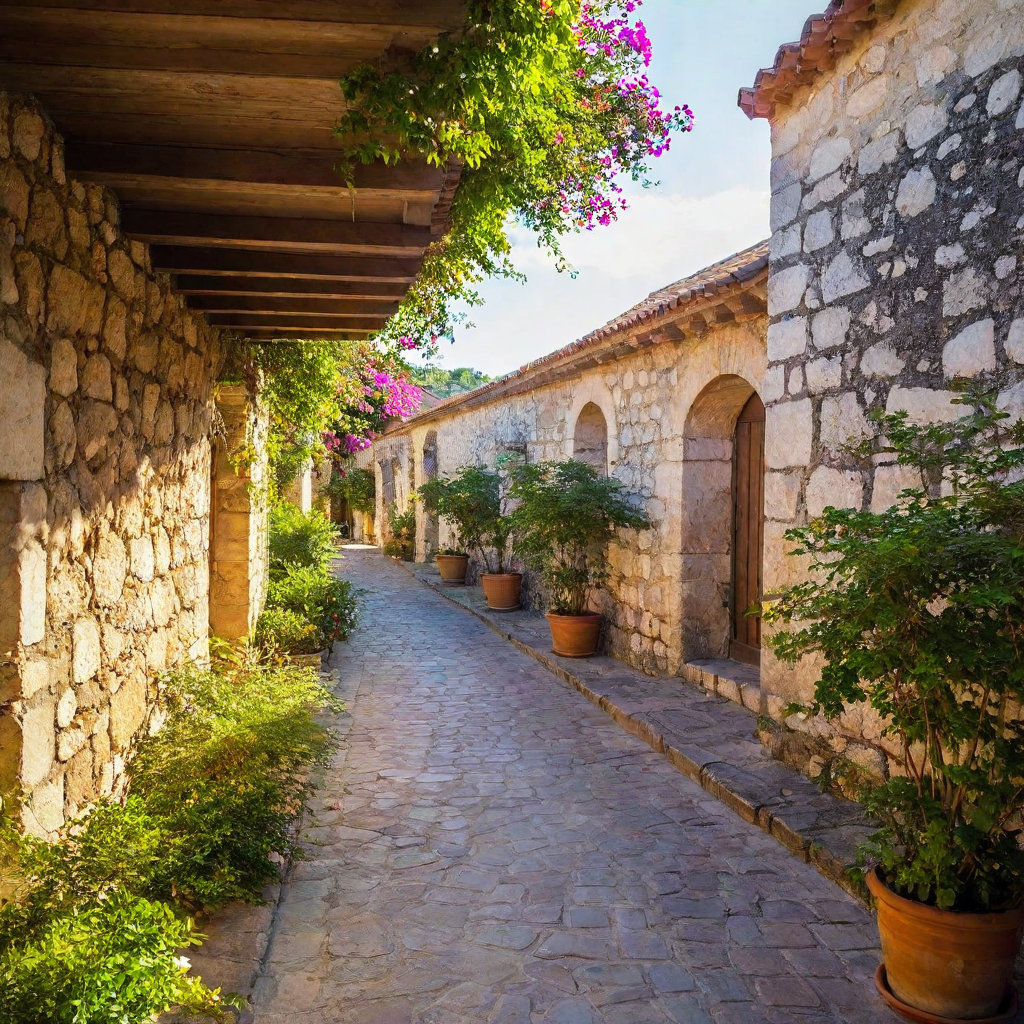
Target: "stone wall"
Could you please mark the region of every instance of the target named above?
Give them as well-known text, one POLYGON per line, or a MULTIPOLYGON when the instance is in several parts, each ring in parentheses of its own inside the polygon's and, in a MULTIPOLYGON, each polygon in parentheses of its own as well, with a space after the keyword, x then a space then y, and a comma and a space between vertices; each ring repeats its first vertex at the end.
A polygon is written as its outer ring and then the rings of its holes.
MULTIPOLYGON (((385 523, 381 461, 397 460, 396 497, 404 510, 411 486, 424 482, 423 453, 429 434, 436 433, 438 475, 446 476, 471 463, 492 466, 505 451, 525 455, 531 462, 573 457, 577 423, 590 405, 599 407, 607 425, 607 469, 637 498, 655 524, 652 530, 626 534, 611 549, 612 579, 596 600, 608 623, 608 650, 648 673, 678 673, 687 659, 724 656, 728 637, 728 586, 731 575, 730 542, 732 436, 737 413, 753 391, 760 391, 765 368, 765 322, 758 318, 715 328, 681 341, 664 341, 578 372, 569 366, 560 382, 426 414, 382 437, 360 462, 376 468, 378 495, 377 523, 385 523), (724 520, 720 506, 724 490, 724 520)), ((417 558, 424 559, 427 524, 421 507, 418 513, 417 558)), ((453 544, 450 528, 440 523, 440 546, 453 544)), ((527 597, 539 604, 544 598, 527 579, 527 597)), ((596 447, 588 431, 583 431, 588 454, 596 447)))
MULTIPOLYGON (((1024 108, 1021 101, 1024 46, 1024 3, 1019 0, 905 0, 828 73, 803 90, 773 118, 772 225, 767 372, 763 396, 767 407, 765 590, 770 593, 798 579, 803 566, 787 557, 783 531, 830 505, 881 509, 917 480, 910 470, 890 464, 857 466, 841 451, 845 441, 868 432, 870 410, 905 410, 918 422, 950 419, 962 411, 952 403, 954 378, 970 378, 999 393, 1000 404, 1019 413, 1024 409, 1024 108)), ((764 655, 761 684, 776 717, 786 702, 808 697, 818 666, 784 667, 764 655)), ((883 768, 876 721, 844 721, 828 743, 873 767, 883 768)))
POLYGON ((168 277, 151 272, 147 247, 121 237, 117 205, 109 191, 69 179, 64 168, 62 144, 35 103, 0 94, 0 534, 0 784, 5 790, 20 780, 28 799, 25 819, 35 831, 50 833, 91 798, 117 789, 131 742, 145 727, 157 673, 208 651, 210 436, 214 417, 213 386, 222 361, 223 342, 171 292, 168 277))

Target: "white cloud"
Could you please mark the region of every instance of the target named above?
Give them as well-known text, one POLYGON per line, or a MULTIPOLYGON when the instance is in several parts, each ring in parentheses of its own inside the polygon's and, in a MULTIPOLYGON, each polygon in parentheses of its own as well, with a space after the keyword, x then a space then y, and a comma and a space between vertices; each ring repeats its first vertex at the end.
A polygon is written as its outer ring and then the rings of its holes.
MULTIPOLYGON (((617 279, 650 279, 650 291, 669 283, 673 272, 682 275, 697 271, 769 235, 769 191, 739 187, 702 197, 646 191, 630 197, 630 207, 614 225, 566 237, 563 250, 573 267, 582 272, 593 270, 617 279)), ((530 269, 551 266, 551 259, 532 242, 529 232, 518 230, 513 234, 516 265, 529 275, 530 269)))

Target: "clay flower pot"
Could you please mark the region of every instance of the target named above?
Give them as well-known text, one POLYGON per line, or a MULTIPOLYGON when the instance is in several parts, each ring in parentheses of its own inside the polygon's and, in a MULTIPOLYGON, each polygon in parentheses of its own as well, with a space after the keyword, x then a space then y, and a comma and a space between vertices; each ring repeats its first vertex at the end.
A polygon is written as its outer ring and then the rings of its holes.
POLYGON ((468 555, 447 555, 439 554, 435 556, 435 561, 439 569, 442 581, 450 583, 460 583, 464 584, 469 560, 468 555))
POLYGON ((598 649, 602 616, 598 614, 564 615, 548 612, 546 616, 551 630, 554 653, 566 657, 588 657, 596 653, 598 649))
POLYGON ((876 975, 876 984, 886 1002, 904 1016, 917 1021, 1002 1021, 1011 1019, 1017 1005, 1012 980, 1015 960, 1021 945, 1024 909, 993 913, 963 913, 930 907, 901 897, 887 887, 875 870, 866 875, 866 882, 877 904, 877 917, 884 963, 876 975))
POLYGON ((520 598, 522 574, 516 573, 494 574, 485 572, 481 577, 481 584, 490 609, 500 611, 510 611, 520 608, 520 598))

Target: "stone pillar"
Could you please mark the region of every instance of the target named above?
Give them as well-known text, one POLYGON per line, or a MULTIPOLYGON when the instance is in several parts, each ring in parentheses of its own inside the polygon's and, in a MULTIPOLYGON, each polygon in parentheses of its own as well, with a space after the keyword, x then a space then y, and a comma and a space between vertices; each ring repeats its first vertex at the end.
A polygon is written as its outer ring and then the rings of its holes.
POLYGON ((312 459, 307 459, 285 491, 284 496, 287 501, 294 505, 303 513, 309 513, 313 506, 313 464, 312 459))
POLYGON ((215 447, 211 486, 210 587, 210 626, 214 635, 231 641, 247 636, 254 627, 265 601, 267 573, 267 505, 266 501, 267 461, 265 441, 266 414, 253 407, 243 385, 220 386, 216 400, 225 435, 215 447))

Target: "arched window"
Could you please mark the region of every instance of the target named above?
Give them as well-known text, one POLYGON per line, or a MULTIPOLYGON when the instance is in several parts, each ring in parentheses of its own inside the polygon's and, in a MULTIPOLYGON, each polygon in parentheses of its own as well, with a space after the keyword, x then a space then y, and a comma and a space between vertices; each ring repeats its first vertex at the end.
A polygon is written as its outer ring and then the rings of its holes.
POLYGON ((608 431, 606 419, 601 409, 591 401, 583 407, 577 420, 574 433, 573 457, 592 466, 600 473, 604 475, 608 474, 608 431))

